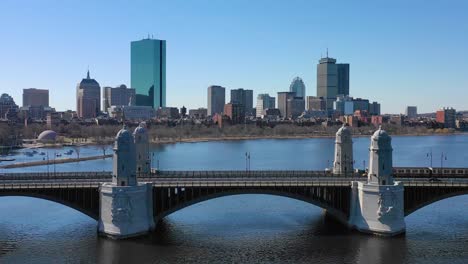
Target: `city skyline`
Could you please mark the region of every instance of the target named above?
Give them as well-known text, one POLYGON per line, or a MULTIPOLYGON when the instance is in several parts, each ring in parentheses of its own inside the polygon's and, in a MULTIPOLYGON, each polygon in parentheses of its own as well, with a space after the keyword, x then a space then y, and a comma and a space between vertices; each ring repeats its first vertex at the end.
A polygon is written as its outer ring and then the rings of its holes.
POLYGON ((275 94, 287 90, 292 79, 297 76, 302 78, 307 88, 306 96, 316 95, 316 63, 329 47, 329 56, 351 65, 350 96, 374 99, 382 104, 382 113, 403 113, 406 105, 417 105, 419 113, 432 112, 447 104, 459 110, 467 110, 463 100, 468 94, 468 78, 462 71, 468 67, 467 39, 463 34, 467 28, 468 22, 463 13, 468 4, 456 1, 449 5, 438 3, 406 3, 402 1, 384 5, 369 4, 360 6, 349 3, 334 3, 318 4, 295 1, 292 5, 279 2, 268 2, 267 12, 261 12, 265 2, 250 3, 242 1, 227 5, 204 1, 182 4, 177 2, 142 5, 119 4, 111 5, 99 3, 76 4, 56 3, 39 14, 33 11, 38 3, 30 2, 31 10, 18 12, 24 6, 13 2, 2 2, 0 6, 5 13, 0 22, 18 21, 9 27, 2 29, 2 35, 10 41, 0 44, 3 61, 1 69, 5 76, 0 83, 3 92, 10 94, 20 105, 22 89, 31 87, 50 90, 50 105, 58 110, 75 109, 72 94, 88 65, 93 73, 93 77, 103 86, 115 87, 125 83, 130 88, 130 42, 145 38, 148 32, 156 38, 167 40, 167 105, 179 107, 183 105, 191 109, 206 106, 206 88, 216 83, 230 90, 240 88, 254 90, 254 96, 263 93, 275 94), (325 10, 332 10, 339 18, 326 25, 319 22, 326 17, 325 10), (146 15, 154 6, 158 7, 158 22, 146 15), (87 19, 77 20, 90 6, 94 9, 85 15, 87 19), (102 13, 113 22, 103 22, 102 13), (114 22, 123 27, 116 31, 114 22), (171 12, 177 12, 178 16, 170 18, 171 12), (213 19, 221 18, 225 20, 212 23, 213 19), (16 53, 16 49, 24 49, 25 53, 16 53), (360 12, 364 12, 367 16, 358 18, 360 12), (22 14, 20 22, 14 14, 22 14), (447 58, 454 58, 448 63, 443 63, 447 58), (244 21, 237 20, 241 13, 244 21), (188 18, 181 21, 179 15, 188 18), (341 28, 345 22, 348 28, 341 28))

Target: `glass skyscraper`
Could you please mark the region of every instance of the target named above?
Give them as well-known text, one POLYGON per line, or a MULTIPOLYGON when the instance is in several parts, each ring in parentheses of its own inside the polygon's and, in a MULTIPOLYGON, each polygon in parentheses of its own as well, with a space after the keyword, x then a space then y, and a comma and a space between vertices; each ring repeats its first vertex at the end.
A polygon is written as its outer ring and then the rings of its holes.
POLYGON ((155 109, 166 106, 166 40, 148 39, 131 42, 131 87, 136 90, 136 99, 135 101, 137 106, 150 106, 155 109))

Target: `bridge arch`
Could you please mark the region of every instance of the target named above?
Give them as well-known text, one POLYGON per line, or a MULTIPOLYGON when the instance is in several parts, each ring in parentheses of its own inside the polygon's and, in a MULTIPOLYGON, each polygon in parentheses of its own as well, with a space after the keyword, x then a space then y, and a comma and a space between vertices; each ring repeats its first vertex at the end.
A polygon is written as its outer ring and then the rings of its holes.
POLYGON ((62 189, 58 188, 44 188, 6 189, 0 190, 0 197, 15 196, 31 197, 51 201, 66 206, 82 213, 96 220, 99 220, 99 191, 97 187, 90 187, 82 188, 78 187, 76 188, 66 188, 62 189))
MULTIPOLYGON (((340 208, 335 206, 324 199, 319 199, 318 197, 292 192, 282 190, 266 189, 249 188, 247 189, 237 189, 225 190, 218 192, 210 193, 182 201, 173 205, 163 209, 159 208, 154 211, 155 220, 163 219, 171 214, 193 205, 206 201, 223 197, 250 194, 258 194, 269 195, 288 198, 305 202, 321 208, 327 211, 331 216, 344 223, 347 223, 347 219, 348 217, 345 211, 340 208)), ((154 203, 158 203, 156 194, 154 198, 154 203)))
POLYGON ((407 208, 407 210, 405 207, 405 217, 406 217, 419 210, 431 204, 435 203, 439 201, 458 196, 467 195, 468 195, 468 189, 464 189, 466 190, 460 190, 435 196, 430 197, 423 201, 413 205, 413 206, 407 208))
POLYGON ((94 219, 94 220, 98 220, 99 218, 98 211, 94 212, 94 211, 87 208, 84 208, 74 203, 49 195, 32 193, 26 193, 13 192, 9 193, 0 193, 0 198, 5 197, 15 197, 13 196, 22 197, 27 197, 50 201, 56 203, 60 204, 69 208, 71 208, 94 219))

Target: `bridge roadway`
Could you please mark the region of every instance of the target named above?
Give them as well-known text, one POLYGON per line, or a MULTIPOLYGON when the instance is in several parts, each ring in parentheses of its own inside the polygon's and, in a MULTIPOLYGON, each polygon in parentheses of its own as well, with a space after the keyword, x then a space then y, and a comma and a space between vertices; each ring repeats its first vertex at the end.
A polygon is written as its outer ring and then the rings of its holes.
MULTIPOLYGON (((338 218, 346 220, 349 216, 351 189, 351 181, 366 181, 368 178, 355 173, 346 177, 333 175, 320 171, 158 171, 157 173, 138 176, 140 182, 151 182, 153 186, 153 209, 155 220, 160 219, 175 211, 199 202, 223 196, 239 194, 267 194, 283 196, 304 201, 323 208, 338 218)), ((68 173, 16 173, 0 174, 0 196, 30 196, 54 201, 76 209, 96 219, 99 217, 99 188, 102 183, 112 181, 112 176, 110 172, 72 172, 68 173)), ((396 181, 402 181, 405 187, 404 196, 405 216, 424 206, 439 200, 458 195, 468 194, 468 175, 454 175, 450 178, 445 175, 431 174, 431 178, 425 178, 397 177, 396 181)))

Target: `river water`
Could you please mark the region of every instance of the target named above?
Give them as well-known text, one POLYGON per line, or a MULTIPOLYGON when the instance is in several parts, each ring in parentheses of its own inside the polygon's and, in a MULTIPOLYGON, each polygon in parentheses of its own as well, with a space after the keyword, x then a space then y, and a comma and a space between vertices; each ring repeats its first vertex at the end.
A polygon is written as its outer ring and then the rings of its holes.
MULTIPOLYGON (((324 218, 321 209, 310 204, 288 198, 266 195, 235 195, 202 202, 172 214, 159 223, 156 231, 145 237, 119 241, 98 237, 96 233, 96 221, 74 210, 52 202, 28 197, 0 197, 0 263, 426 263, 468 263, 468 195, 450 198, 427 206, 406 217, 407 231, 405 235, 392 238, 384 238, 360 234, 324 218)), ((273 140, 256 140, 171 144, 153 147, 153 165, 166 170, 242 170, 246 168, 245 152, 250 152, 250 169, 276 169, 317 170, 326 168, 333 160, 334 139, 291 139, 273 140)), ((463 135, 449 136, 393 137, 394 166, 429 166, 430 162, 427 153, 433 151, 433 167, 468 167, 468 135, 463 135)), ((111 170, 111 159, 8 170, 0 172, 37 171, 93 171, 111 170)), ((361 168, 368 163, 369 138, 354 138, 355 166, 361 168)), ((22 150, 14 156, 16 162, 41 159, 48 155, 25 156, 22 150)), ((80 156, 101 154, 103 150, 93 147, 82 147, 80 156)), ((64 153, 66 149, 47 149, 50 159, 57 153, 64 153)))

